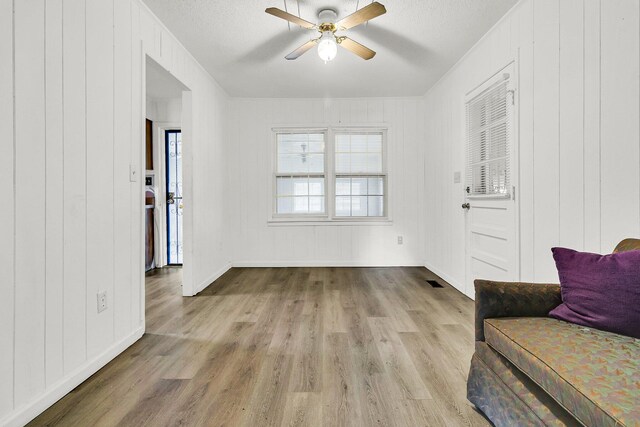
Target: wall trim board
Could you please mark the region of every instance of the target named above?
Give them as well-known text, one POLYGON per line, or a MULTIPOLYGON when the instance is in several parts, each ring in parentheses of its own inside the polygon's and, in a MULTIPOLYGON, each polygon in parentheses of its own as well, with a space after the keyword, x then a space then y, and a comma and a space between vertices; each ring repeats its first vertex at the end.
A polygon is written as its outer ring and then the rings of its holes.
POLYGON ((388 263, 354 262, 350 261, 241 261, 232 263, 232 267, 249 268, 259 268, 272 267, 276 268, 297 267, 369 267, 373 268, 378 267, 424 267, 423 263, 418 261, 400 264, 388 263))
POLYGON ((230 263, 228 263, 215 272, 205 280, 195 287, 193 296, 197 295, 200 292, 210 285, 216 280, 222 276, 234 266, 230 263))
POLYGON ((423 266, 441 278, 461 293, 466 296, 473 300, 475 299, 473 295, 468 295, 464 290, 464 284, 449 275, 442 270, 436 267, 428 261, 424 261, 423 266))
POLYGON ((70 374, 56 384, 53 385, 42 394, 34 398, 31 402, 16 409, 8 414, 4 419, 0 420, 0 426, 12 427, 13 426, 22 426, 29 422, 55 403, 78 386, 137 341, 143 336, 145 330, 144 326, 141 326, 123 339, 113 345, 104 352, 83 364, 70 374))

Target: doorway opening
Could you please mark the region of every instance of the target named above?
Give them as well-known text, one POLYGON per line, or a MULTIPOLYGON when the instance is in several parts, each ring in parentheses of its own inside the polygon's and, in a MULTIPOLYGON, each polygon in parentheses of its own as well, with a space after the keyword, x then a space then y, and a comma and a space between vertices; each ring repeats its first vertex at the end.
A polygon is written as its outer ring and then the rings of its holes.
POLYGON ((145 114, 143 118, 146 125, 147 133, 142 159, 146 166, 144 187, 145 203, 144 219, 145 226, 145 289, 147 295, 160 293, 178 296, 192 296, 192 285, 186 278, 190 277, 191 266, 188 248, 190 224, 189 219, 183 214, 189 210, 189 190, 182 182, 189 182, 190 167, 183 154, 189 151, 189 142, 192 98, 189 88, 149 56, 145 55, 144 80, 145 114), (171 286, 158 278, 165 278, 171 276, 171 286))

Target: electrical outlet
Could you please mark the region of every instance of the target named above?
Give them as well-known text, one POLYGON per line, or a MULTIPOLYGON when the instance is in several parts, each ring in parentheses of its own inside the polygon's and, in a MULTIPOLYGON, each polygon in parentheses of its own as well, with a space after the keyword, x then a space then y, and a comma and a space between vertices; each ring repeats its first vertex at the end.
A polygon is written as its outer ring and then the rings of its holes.
POLYGON ((398 245, 402 245, 403 243, 403 236, 397 236, 397 243, 398 245))
POLYGON ((107 296, 106 291, 102 291, 97 293, 97 309, 98 313, 99 313, 107 309, 107 296))

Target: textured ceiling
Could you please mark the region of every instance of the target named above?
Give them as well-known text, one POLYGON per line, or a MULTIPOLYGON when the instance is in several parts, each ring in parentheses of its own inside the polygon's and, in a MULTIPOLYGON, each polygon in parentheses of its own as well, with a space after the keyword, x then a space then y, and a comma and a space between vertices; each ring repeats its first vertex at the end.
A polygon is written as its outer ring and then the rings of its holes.
MULTIPOLYGON (((284 9, 284 0, 143 0, 151 9, 225 89, 231 96, 246 97, 350 97, 423 95, 518 0, 380 0, 386 7, 388 13, 368 23, 342 33, 378 52, 377 56, 368 62, 340 48, 334 61, 324 64, 314 49, 294 61, 286 61, 283 57, 318 33, 292 25, 290 31, 287 22, 264 13, 265 8, 273 6, 284 9)), ((359 0, 286 0, 289 12, 297 14, 299 5, 301 18, 316 23, 318 10, 332 8, 338 11, 339 18, 355 12, 359 0)), ((360 0, 359 7, 368 4, 371 0, 360 0)))

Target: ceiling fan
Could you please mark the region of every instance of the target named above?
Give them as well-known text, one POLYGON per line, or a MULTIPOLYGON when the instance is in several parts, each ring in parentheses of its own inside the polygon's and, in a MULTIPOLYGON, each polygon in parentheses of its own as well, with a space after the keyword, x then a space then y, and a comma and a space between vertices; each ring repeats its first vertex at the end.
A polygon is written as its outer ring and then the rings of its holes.
POLYGON ((319 57, 326 62, 334 59, 337 53, 337 46, 339 45, 366 60, 373 58, 376 52, 345 36, 336 36, 336 32, 352 28, 386 13, 386 8, 378 2, 374 2, 337 22, 337 14, 335 10, 329 9, 321 10, 318 15, 321 23, 314 24, 275 7, 267 8, 264 12, 286 20, 307 29, 316 30, 322 35, 318 38, 312 39, 284 57, 288 60, 295 60, 317 44, 319 57))

